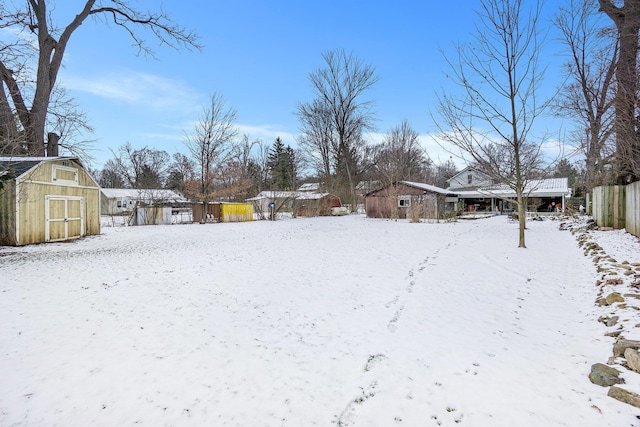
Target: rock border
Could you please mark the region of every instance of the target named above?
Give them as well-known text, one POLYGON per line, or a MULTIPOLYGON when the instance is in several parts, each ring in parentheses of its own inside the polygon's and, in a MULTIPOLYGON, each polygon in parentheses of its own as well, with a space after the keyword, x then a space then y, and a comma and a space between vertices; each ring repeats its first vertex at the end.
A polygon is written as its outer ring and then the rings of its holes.
POLYGON ((596 267, 599 277, 595 284, 598 288, 598 295, 594 304, 602 308, 603 314, 598 320, 608 329, 605 336, 617 339, 613 345, 613 356, 605 363, 593 363, 589 377, 592 383, 605 387, 609 387, 608 396, 627 404, 640 408, 640 395, 616 385, 625 383, 625 379, 618 376, 622 373, 640 374, 640 340, 626 339, 624 334, 640 336, 640 325, 638 321, 640 309, 640 263, 636 262, 632 263, 627 260, 620 262, 609 255, 605 251, 595 240, 591 232, 595 230, 600 231, 612 231, 610 227, 600 227, 589 217, 566 216, 561 219, 559 230, 569 230, 576 238, 586 257, 590 257, 596 267), (621 367, 623 371, 619 370, 615 367, 621 367))

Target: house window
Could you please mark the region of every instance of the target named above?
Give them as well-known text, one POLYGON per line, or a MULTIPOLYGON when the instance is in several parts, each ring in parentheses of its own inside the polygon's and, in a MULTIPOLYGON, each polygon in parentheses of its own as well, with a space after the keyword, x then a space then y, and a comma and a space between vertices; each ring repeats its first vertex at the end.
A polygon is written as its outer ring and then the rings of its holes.
POLYGON ((404 208, 409 207, 411 203, 411 199, 410 196, 400 196, 398 199, 398 207, 404 208))
POLYGON ((472 184, 473 179, 473 175, 471 174, 470 174, 467 176, 468 184, 472 184))
POLYGON ((117 207, 120 208, 122 207, 122 201, 118 200, 117 203, 117 207))

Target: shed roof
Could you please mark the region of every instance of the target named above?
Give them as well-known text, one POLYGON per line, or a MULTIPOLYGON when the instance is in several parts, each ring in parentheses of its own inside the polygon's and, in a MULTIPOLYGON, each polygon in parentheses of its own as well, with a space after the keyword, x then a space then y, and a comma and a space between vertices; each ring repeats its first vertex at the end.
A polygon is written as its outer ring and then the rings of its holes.
POLYGON ((300 186, 297 191, 303 191, 307 192, 311 191, 314 192, 318 191, 320 187, 320 183, 316 182, 312 182, 314 183, 305 183, 300 186))
POLYGON ((286 199, 309 200, 318 200, 324 197, 329 196, 333 196, 329 193, 319 193, 304 191, 306 192, 296 191, 262 191, 256 196, 252 198, 247 199, 247 201, 255 201, 267 199, 286 199))
POLYGON ((73 160, 81 164, 81 163, 77 157, 25 157, 15 156, 13 157, 0 157, 0 176, 10 174, 15 178, 19 177, 32 169, 41 163, 46 161, 67 160, 73 160))
POLYGON ((422 183, 406 181, 402 181, 400 182, 404 184, 413 187, 418 188, 423 190, 440 194, 453 194, 453 192, 447 190, 433 185, 422 183))

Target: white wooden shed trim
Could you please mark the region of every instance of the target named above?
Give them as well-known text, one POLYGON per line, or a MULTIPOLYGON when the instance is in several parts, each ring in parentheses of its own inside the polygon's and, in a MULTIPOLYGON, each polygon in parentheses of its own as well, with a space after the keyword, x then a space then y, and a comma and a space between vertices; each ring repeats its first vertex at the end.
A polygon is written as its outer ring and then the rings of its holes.
POLYGON ((65 182, 67 181, 48 182, 44 181, 28 180, 24 180, 20 182, 26 183, 43 185, 58 186, 67 186, 76 188, 87 189, 99 190, 99 187, 93 186, 86 186, 74 184, 70 181, 68 181, 72 183, 68 184, 65 182))

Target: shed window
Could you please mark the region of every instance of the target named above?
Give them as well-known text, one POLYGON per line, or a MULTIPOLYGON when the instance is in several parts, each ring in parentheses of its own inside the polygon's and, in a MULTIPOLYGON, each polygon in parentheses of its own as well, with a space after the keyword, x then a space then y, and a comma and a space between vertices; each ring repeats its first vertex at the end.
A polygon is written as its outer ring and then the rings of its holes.
POLYGON ((52 167, 52 182, 64 185, 69 185, 78 186, 78 169, 76 168, 54 164, 52 167))
POLYGON ((122 202, 123 201, 119 200, 117 202, 117 207, 120 208, 122 207, 122 202))
POLYGON ((473 179, 473 175, 471 174, 470 173, 467 177, 468 181, 468 184, 472 184, 473 179))
POLYGON ((411 203, 411 199, 410 196, 400 196, 398 199, 398 207, 409 207, 411 203))

